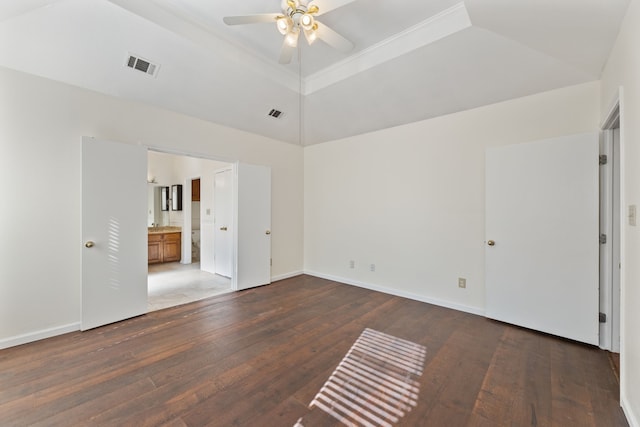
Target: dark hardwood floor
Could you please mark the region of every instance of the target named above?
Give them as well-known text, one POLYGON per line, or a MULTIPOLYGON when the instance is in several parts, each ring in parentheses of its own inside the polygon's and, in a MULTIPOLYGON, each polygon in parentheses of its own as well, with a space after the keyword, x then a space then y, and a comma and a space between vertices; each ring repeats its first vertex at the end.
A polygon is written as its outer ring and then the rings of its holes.
POLYGON ((606 352, 599 349, 485 319, 481 317, 308 276, 300 276, 255 289, 224 295, 161 311, 82 333, 78 332, 0 351, 0 426, 70 426, 93 425, 136 426, 293 426, 301 417, 305 427, 338 425, 317 409, 307 409, 310 402, 365 327, 370 328, 427 346, 427 353, 417 406, 397 424, 406 426, 627 426, 618 402, 618 384, 606 352))

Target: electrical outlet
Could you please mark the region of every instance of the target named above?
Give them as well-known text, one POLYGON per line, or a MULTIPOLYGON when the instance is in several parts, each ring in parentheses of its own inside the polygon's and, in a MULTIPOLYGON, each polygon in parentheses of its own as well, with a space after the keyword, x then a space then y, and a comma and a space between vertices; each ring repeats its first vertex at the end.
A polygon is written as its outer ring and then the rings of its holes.
POLYGON ((350 260, 349 264, 349 268, 352 269, 356 268, 355 267, 355 262, 354 260, 350 260))
POLYGON ((375 272, 376 267, 375 264, 371 264, 370 266, 370 270, 371 272, 375 272))
POLYGON ((466 278, 458 278, 458 287, 461 288, 466 288, 466 278))

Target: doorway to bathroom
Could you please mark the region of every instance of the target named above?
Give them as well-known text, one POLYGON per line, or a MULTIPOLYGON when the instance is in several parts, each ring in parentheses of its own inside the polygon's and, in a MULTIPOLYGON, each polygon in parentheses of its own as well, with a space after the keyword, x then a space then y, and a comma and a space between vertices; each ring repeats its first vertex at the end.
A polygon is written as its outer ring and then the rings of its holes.
MULTIPOLYGON (((216 250, 221 251, 225 248, 215 248, 213 235, 216 211, 220 209, 219 203, 214 196, 215 172, 223 168, 232 169, 232 164, 212 160, 148 150, 149 209, 149 242, 155 234, 179 236, 177 259, 172 257, 166 262, 151 258, 148 267, 148 312, 187 303, 232 291, 232 280, 231 273, 219 274, 215 264, 216 250), (168 198, 162 198, 162 188, 168 194, 168 198), (179 192, 171 190, 181 185, 179 192)), ((231 253, 223 255, 231 257, 231 253)))
POLYGON ((233 190, 231 235, 232 239, 232 271, 229 290, 241 290, 270 284, 271 236, 271 170, 269 166, 222 162, 212 167, 202 166, 203 162, 216 162, 205 158, 191 157, 186 153, 168 153, 145 146, 82 137, 82 240, 85 246, 82 252, 82 303, 81 330, 86 330, 140 315, 148 311, 148 261, 160 264, 175 262, 191 266, 191 203, 182 204, 183 200, 191 201, 191 188, 185 179, 177 175, 180 168, 167 157, 157 163, 166 163, 171 167, 148 166, 149 155, 175 155, 188 166, 201 163, 199 171, 189 172, 188 177, 201 177, 201 238, 200 271, 216 274, 215 270, 207 271, 207 266, 213 266, 213 230, 216 225, 213 215, 213 178, 206 175, 223 166, 231 165, 233 190), (155 193, 160 194, 160 220, 156 219, 155 204, 155 193), (205 205, 204 194, 211 198, 205 205), (204 186, 208 182, 211 186, 211 192, 204 186), (148 229, 142 228, 146 221, 148 229))

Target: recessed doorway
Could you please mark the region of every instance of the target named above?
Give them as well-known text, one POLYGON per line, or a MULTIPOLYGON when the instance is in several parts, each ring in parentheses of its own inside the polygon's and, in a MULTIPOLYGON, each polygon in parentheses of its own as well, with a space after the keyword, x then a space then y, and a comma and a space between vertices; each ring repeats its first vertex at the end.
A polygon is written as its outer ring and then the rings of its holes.
POLYGON ((233 164, 213 160, 148 150, 149 207, 149 236, 167 230, 175 236, 179 233, 179 252, 177 260, 173 258, 166 263, 155 259, 148 264, 148 312, 187 303, 232 291, 232 278, 217 274, 215 267, 213 234, 215 205, 214 194, 214 186, 215 172, 222 168, 233 169, 233 164), (163 202, 161 188, 175 188, 181 186, 180 203, 175 203, 176 192, 169 191, 171 200, 163 202))

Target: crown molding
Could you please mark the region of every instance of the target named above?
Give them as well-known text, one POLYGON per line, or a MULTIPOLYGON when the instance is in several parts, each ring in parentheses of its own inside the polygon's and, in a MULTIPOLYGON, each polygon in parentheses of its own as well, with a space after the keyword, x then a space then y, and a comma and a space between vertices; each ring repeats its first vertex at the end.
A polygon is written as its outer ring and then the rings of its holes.
POLYGON ((472 26, 471 20, 463 1, 404 31, 367 48, 348 58, 308 76, 304 80, 303 95, 309 95, 317 91, 388 61, 396 58, 472 26))

